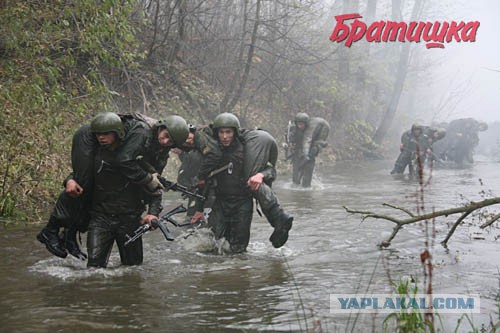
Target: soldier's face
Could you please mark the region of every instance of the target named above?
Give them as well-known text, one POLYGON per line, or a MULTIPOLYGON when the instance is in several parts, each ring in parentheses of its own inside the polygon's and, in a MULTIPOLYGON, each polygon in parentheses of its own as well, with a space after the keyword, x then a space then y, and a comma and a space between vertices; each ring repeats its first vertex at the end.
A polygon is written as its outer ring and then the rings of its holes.
POLYGON ((174 145, 174 141, 171 139, 167 129, 164 128, 158 131, 158 141, 160 145, 160 146, 167 147, 172 146, 174 145))
POLYGON ((190 147, 194 147, 194 138, 195 134, 190 132, 188 136, 188 137, 183 145, 183 146, 190 147))
POLYGON ((97 133, 95 134, 98 141, 101 146, 108 146, 112 145, 116 142, 117 138, 116 133, 114 132, 106 132, 104 133, 97 133))
POLYGON ((303 122, 296 122, 297 129, 298 127, 301 131, 302 130, 305 128, 305 123, 303 122))
POLYGON ((219 140, 224 147, 226 147, 230 146, 234 138, 234 129, 232 128, 220 128, 218 131, 218 136, 219 140))

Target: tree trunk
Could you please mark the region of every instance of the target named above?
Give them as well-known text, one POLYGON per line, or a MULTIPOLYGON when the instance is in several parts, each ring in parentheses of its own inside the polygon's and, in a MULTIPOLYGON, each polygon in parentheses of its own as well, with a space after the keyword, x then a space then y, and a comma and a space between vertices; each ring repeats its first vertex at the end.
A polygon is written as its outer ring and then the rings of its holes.
POLYGON ((224 97, 220 104, 220 112, 227 112, 229 103, 241 74, 241 67, 240 65, 243 59, 244 55, 245 43, 247 31, 248 13, 248 0, 244 0, 241 5, 242 7, 241 13, 242 19, 242 25, 240 46, 238 56, 236 63, 237 68, 235 70, 233 76, 232 74, 231 82, 225 91, 224 97))
POLYGON ((251 38, 243 73, 238 86, 237 90, 228 104, 225 108, 224 112, 230 112, 240 100, 242 96, 244 90, 250 73, 251 66, 253 59, 255 47, 257 39, 258 30, 260 22, 260 14, 261 0, 257 0, 256 7, 255 19, 253 28, 251 38))
POLYGON ((371 22, 375 19, 376 13, 377 0, 368 0, 367 4, 366 15, 366 22, 371 22))
MULTIPOLYGON (((345 47, 340 46, 338 54, 339 54, 338 67, 338 80, 345 82, 348 80, 350 72, 349 59, 349 49, 345 47)), ((343 0, 343 5, 342 5, 344 13, 353 13, 353 10, 357 9, 350 0, 343 0)))
POLYGON ((168 57, 168 63, 171 64, 175 61, 181 49, 185 36, 185 20, 187 9, 186 5, 187 5, 185 0, 180 0, 178 4, 177 26, 177 38, 175 39, 174 46, 171 51, 168 57))
MULTIPOLYGON (((385 137, 390 127, 395 116, 408 71, 408 67, 410 52, 410 43, 407 42, 403 44, 397 70, 396 79, 394 83, 390 101, 381 122, 373 136, 373 141, 380 145, 385 137)), ((416 0, 411 15, 411 21, 415 21, 422 6, 422 0, 416 0)), ((398 2, 399 0, 395 1, 393 2, 398 2)))

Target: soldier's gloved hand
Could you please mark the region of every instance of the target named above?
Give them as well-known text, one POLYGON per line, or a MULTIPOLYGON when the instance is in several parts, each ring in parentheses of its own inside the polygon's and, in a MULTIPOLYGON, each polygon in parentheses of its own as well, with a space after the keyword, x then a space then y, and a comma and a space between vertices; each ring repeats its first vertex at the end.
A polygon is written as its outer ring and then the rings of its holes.
POLYGON ((151 192, 155 192, 155 191, 160 189, 164 189, 164 187, 159 180, 158 176, 160 175, 158 173, 154 173, 153 172, 152 177, 150 182, 146 184, 147 189, 151 192))

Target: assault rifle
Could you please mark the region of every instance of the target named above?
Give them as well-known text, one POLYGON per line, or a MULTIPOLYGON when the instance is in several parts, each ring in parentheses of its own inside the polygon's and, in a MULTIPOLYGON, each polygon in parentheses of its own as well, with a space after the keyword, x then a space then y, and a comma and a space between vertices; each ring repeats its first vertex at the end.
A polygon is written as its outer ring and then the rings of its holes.
MULTIPOLYGON (((183 195, 203 200, 205 200, 204 196, 197 193, 192 191, 185 186, 169 180, 158 174, 158 179, 165 189, 183 193, 183 195)), ((152 165, 145 161, 144 162, 143 156, 137 156, 137 160, 140 164, 142 168, 151 173, 156 173, 156 171, 152 165)))
MULTIPOLYGON (((155 228, 159 228, 163 234, 167 241, 173 241, 174 237, 173 236, 167 227, 165 222, 169 222, 178 227, 187 225, 191 224, 189 222, 181 224, 174 220, 171 216, 180 213, 185 212, 188 210, 181 204, 176 207, 172 209, 160 217, 160 221, 155 219, 150 222, 155 228)), ((142 237, 144 234, 152 229, 148 222, 139 227, 135 230, 133 236, 126 235, 127 241, 123 244, 126 246, 131 243, 142 237)))
POLYGON ((189 196, 195 198, 203 200, 205 200, 205 196, 204 196, 200 194, 196 193, 196 189, 194 192, 192 191, 187 187, 178 183, 174 182, 168 180, 162 176, 158 176, 158 179, 163 186, 164 186, 166 190, 170 190, 183 193, 183 195, 189 196))

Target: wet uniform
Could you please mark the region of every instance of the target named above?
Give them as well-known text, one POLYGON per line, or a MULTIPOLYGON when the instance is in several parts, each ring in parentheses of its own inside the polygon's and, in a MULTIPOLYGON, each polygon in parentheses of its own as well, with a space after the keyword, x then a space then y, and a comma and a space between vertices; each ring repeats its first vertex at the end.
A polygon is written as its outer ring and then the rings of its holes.
POLYGON ((221 172, 215 176, 217 183, 215 190, 216 196, 208 222, 215 235, 216 239, 224 238, 229 242, 230 248, 233 253, 237 253, 244 252, 249 242, 250 234, 250 229, 253 213, 253 205, 252 194, 246 183, 247 180, 244 175, 244 168, 243 164, 244 156, 244 145, 236 138, 229 147, 221 147, 222 155, 219 162, 219 166, 223 166, 231 162, 233 163, 232 173, 226 172, 221 172))

